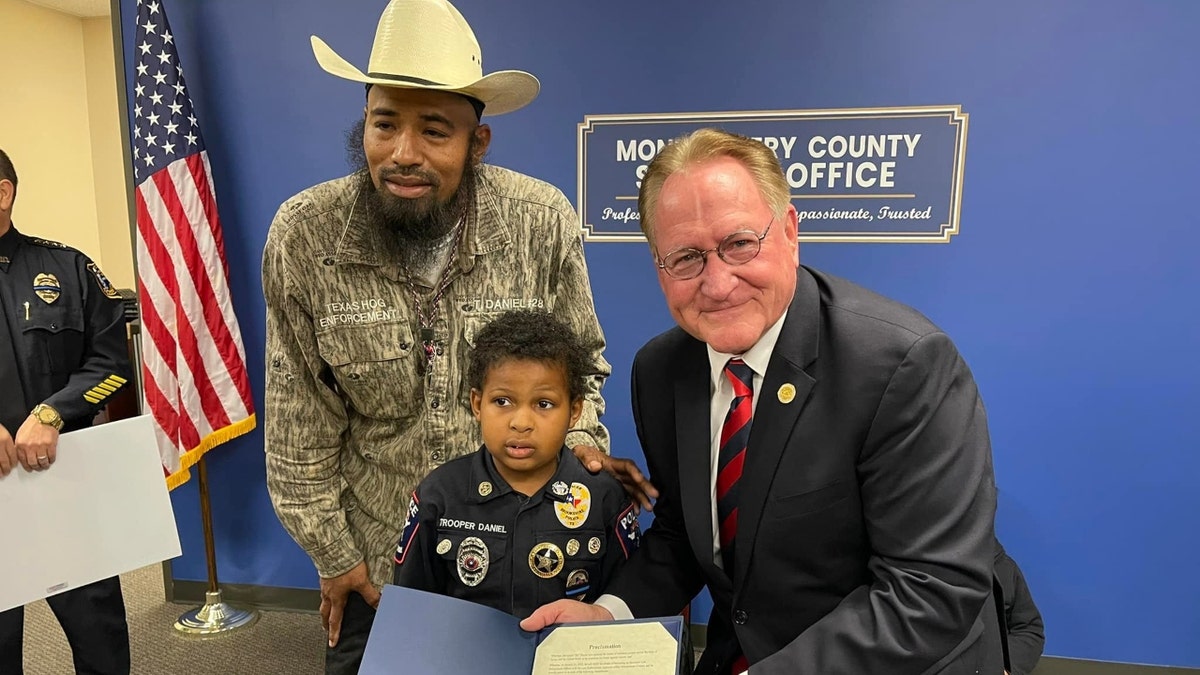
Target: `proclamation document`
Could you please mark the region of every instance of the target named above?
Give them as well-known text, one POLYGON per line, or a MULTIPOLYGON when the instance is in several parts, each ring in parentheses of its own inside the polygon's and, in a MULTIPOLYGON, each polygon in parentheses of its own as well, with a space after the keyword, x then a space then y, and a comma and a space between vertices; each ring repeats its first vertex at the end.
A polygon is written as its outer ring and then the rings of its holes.
POLYGON ((490 607, 447 596, 390 585, 383 587, 382 597, 365 650, 359 675, 391 675, 395 673, 486 673, 490 675, 627 675, 677 675, 682 664, 683 616, 621 621, 556 625, 534 634, 520 630, 518 618, 490 607))
POLYGON ((680 639, 669 628, 664 619, 653 619, 592 624, 567 624, 554 627, 542 639, 535 652, 532 675, 568 675, 586 672, 590 675, 673 675, 679 671, 680 639))
POLYGON ((28 472, 19 467, 0 480, 0 511, 7 519, 0 537, 0 611, 181 555, 180 543, 150 416, 142 416, 64 434, 59 437, 56 462, 47 472, 28 472))

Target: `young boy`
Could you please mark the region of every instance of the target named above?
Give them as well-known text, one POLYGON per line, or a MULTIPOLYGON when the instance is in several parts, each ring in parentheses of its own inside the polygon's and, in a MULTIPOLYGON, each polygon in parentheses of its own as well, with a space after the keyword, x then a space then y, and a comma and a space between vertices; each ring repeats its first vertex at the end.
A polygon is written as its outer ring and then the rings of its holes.
POLYGON ((429 474, 412 496, 404 529, 396 552, 394 578, 397 585, 463 598, 524 617, 543 604, 560 598, 594 599, 637 545, 639 534, 637 516, 621 484, 606 473, 591 475, 563 445, 567 434, 580 416, 588 370, 587 353, 571 330, 545 311, 511 311, 500 316, 477 333, 468 372, 472 410, 480 425, 483 445, 477 452, 446 463, 429 474))

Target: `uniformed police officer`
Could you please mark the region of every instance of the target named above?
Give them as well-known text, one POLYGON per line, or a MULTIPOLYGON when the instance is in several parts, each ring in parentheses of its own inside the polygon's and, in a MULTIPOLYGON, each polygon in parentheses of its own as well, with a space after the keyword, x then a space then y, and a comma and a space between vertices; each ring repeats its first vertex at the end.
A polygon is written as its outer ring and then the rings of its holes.
MULTIPOLYGON (((10 220, 19 180, 7 154, 0 149, 0 432, 0 487, 13 470, 47 471, 54 465, 59 433, 89 426, 102 407, 130 378, 123 304, 114 288, 88 256, 61 244, 20 234, 10 220)), ((48 597, 47 601, 71 644, 76 672, 102 675, 130 673, 129 637, 119 579, 114 577, 48 597)), ((0 612, 0 674, 22 674, 23 607, 0 612)), ((13 517, 10 527, 19 527, 19 520, 13 517)))

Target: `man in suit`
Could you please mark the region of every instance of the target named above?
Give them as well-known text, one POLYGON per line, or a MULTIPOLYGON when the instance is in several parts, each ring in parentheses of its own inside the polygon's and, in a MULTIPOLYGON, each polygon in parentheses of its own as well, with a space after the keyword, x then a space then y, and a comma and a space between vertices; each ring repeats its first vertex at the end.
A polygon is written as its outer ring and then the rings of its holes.
POLYGON ((1021 569, 996 539, 994 560, 995 576, 1003 597, 1004 625, 1007 636, 1009 666, 1006 672, 1010 675, 1028 675, 1033 672, 1042 654, 1045 641, 1044 623, 1021 569))
POLYGON ((973 378, 948 337, 919 313, 848 282, 799 265, 797 215, 776 155, 757 141, 707 128, 669 143, 651 164, 641 186, 639 208, 667 304, 679 327, 650 340, 635 357, 632 379, 634 417, 652 480, 661 493, 641 548, 594 606, 564 600, 541 607, 521 624, 528 631, 553 623, 674 614, 707 585, 714 603, 698 673, 816 674, 1003 673, 1003 653, 992 591, 994 484, 985 413, 973 378))

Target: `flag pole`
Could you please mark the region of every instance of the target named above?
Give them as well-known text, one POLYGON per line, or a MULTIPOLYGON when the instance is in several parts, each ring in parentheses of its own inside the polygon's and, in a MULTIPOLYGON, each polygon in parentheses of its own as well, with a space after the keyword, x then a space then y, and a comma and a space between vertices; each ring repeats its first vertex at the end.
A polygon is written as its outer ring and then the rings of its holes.
POLYGON ((186 636, 199 637, 210 637, 220 635, 253 625, 259 618, 259 612, 253 609, 245 610, 236 608, 224 602, 218 582, 208 483, 206 460, 202 455, 197 463, 201 512, 206 554, 208 585, 205 604, 180 616, 175 625, 175 629, 186 636))

